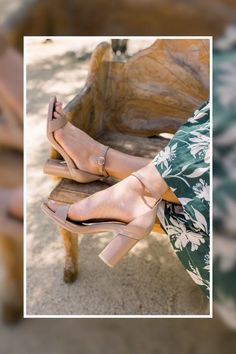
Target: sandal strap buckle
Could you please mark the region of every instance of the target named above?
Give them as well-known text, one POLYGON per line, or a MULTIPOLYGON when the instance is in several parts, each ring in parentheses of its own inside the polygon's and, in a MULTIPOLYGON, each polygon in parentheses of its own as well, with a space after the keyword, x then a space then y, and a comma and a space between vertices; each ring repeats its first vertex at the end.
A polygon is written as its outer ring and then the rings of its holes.
POLYGON ((97 161, 98 165, 103 166, 105 163, 105 157, 101 156, 99 157, 97 157, 97 161))
POLYGON ((101 153, 101 156, 96 157, 96 161, 98 165, 99 169, 99 173, 103 176, 108 177, 108 174, 106 170, 105 171, 106 158, 109 147, 107 146, 103 146, 101 153))

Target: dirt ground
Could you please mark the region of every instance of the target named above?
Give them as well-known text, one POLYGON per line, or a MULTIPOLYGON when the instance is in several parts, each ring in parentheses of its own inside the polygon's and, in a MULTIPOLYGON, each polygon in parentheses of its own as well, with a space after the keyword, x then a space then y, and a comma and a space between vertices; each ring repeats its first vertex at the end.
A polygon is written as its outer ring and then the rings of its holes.
MULTIPOLYGON (((108 233, 100 235, 80 236, 80 272, 78 280, 69 286, 63 282, 63 245, 56 228, 41 212, 40 207, 41 202, 46 199, 55 183, 47 176, 42 174, 42 166, 48 157, 49 145, 46 138, 46 118, 47 106, 50 96, 56 94, 59 100, 66 103, 70 101, 83 85, 86 78, 89 54, 101 39, 93 40, 73 38, 69 39, 59 39, 46 43, 41 39, 34 38, 27 41, 25 58, 27 65, 27 117, 25 123, 26 146, 27 186, 27 248, 27 306, 26 310, 28 315, 177 315, 208 314, 208 302, 198 287, 192 281, 174 254, 168 238, 154 233, 146 239, 139 243, 121 263, 114 269, 108 268, 97 256, 111 237, 108 233)), ((150 45, 152 41, 139 41, 133 39, 129 44, 129 53, 132 54, 140 48, 150 45)))

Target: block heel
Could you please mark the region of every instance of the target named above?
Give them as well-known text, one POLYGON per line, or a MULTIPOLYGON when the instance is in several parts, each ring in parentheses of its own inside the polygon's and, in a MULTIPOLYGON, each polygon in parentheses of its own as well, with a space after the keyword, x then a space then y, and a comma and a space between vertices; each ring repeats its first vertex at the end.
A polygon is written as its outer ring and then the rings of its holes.
MULTIPOLYGON (((44 174, 45 174, 61 178, 71 179, 71 173, 65 161, 61 160, 58 160, 48 159, 45 164, 43 168, 43 170, 44 174)), ((73 179, 81 183, 87 183, 95 181, 102 179, 104 179, 104 177, 95 175, 84 171, 77 170, 76 180, 75 178, 73 179)))
POLYGON ((138 240, 130 238, 126 236, 122 235, 118 235, 114 237, 114 238, 104 249, 99 255, 102 261, 110 267, 115 267, 123 257, 127 255, 130 250, 137 244, 138 240))
POLYGON ((70 178, 70 173, 68 168, 64 161, 58 160, 48 159, 44 165, 43 170, 44 174, 55 176, 63 178, 70 178))

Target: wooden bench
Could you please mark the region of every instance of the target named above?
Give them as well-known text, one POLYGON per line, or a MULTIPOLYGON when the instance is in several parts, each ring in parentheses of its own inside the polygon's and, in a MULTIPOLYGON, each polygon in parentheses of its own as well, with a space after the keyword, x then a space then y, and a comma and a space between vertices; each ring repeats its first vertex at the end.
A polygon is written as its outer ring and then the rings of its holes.
MULTIPOLYGON (((91 58, 87 79, 83 88, 65 108, 68 120, 91 136, 103 143, 123 152, 152 159, 169 141, 159 134, 166 133, 174 134, 178 128, 209 95, 209 40, 166 40, 162 39, 154 42, 152 46, 138 53, 126 61, 118 61, 113 58, 111 45, 104 42, 97 46, 91 58)), ((48 197, 59 202, 73 203, 111 185, 117 181, 109 177, 106 181, 101 181, 88 184, 82 184, 62 178, 48 197)), ((65 282, 71 282, 75 280, 78 272, 78 236, 60 228, 60 233, 64 241, 65 255, 64 278, 65 282)), ((61 159, 60 155, 52 147, 49 159, 61 159)), ((154 230, 163 233, 160 225, 156 224, 154 230)))

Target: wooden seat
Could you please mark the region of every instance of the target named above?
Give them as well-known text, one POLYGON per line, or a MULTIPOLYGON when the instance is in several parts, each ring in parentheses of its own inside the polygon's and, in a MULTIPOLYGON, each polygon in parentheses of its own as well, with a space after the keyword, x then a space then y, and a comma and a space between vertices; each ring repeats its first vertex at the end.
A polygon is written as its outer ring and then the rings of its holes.
MULTIPOLYGON (((162 137, 163 133, 174 134, 178 128, 209 95, 209 40, 165 40, 161 39, 154 42, 152 46, 138 53, 126 61, 116 61, 113 57, 111 45, 107 43, 101 43, 95 50, 91 58, 87 80, 84 87, 65 108, 68 120, 81 129, 99 141, 114 148, 132 155, 146 157, 151 159, 168 143, 168 139, 162 137)), ((81 184, 70 180, 62 179, 52 191, 49 198, 62 202, 72 203, 88 196, 117 182, 109 177, 106 181, 87 184, 81 184)), ((63 229, 59 229, 64 241, 66 255, 65 260, 64 278, 65 282, 72 282, 76 278, 78 267, 77 261, 78 253, 77 235, 72 234, 63 229)), ((52 147, 50 155, 50 159, 61 159, 60 155, 52 147)), ((164 232, 157 223, 154 231, 164 232)))

